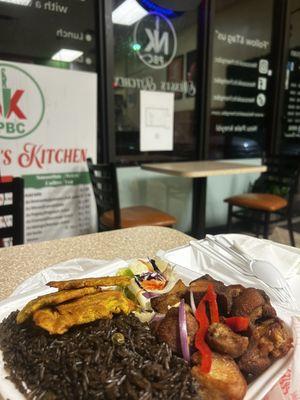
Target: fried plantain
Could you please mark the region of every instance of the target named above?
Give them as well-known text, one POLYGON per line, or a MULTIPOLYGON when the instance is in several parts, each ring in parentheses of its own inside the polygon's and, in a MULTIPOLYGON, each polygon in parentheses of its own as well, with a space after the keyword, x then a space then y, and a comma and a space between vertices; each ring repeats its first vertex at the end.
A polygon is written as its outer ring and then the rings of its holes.
POLYGON ((26 304, 26 305, 18 314, 16 319, 18 324, 22 323, 30 317, 34 312, 43 307, 51 305, 55 305, 60 304, 67 301, 80 298, 86 295, 93 294, 101 290, 94 287, 87 287, 81 289, 61 291, 40 296, 26 304))
POLYGON ((90 295, 88 295, 80 299, 64 304, 58 305, 55 309, 47 308, 36 311, 33 315, 34 322, 40 327, 46 330, 51 334, 63 334, 71 327, 75 325, 79 325, 94 321, 98 319, 107 318, 111 318, 113 314, 123 313, 127 314, 136 309, 136 304, 127 298, 122 292, 118 291, 109 290, 90 295))
POLYGON ((87 287, 116 286, 120 286, 125 287, 129 285, 131 281, 131 278, 126 276, 114 276, 110 277, 88 278, 79 279, 64 281, 51 281, 46 284, 51 287, 58 288, 59 290, 74 289, 82 288, 87 287))

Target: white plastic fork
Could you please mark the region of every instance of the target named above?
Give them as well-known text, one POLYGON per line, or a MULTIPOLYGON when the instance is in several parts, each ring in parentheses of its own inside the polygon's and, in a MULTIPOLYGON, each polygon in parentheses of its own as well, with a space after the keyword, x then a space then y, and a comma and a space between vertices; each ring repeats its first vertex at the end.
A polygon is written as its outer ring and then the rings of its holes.
POLYGON ((286 300, 278 293, 271 288, 271 287, 248 271, 248 272, 243 268, 241 268, 238 264, 234 263, 225 256, 218 252, 212 247, 206 246, 199 242, 194 242, 193 245, 194 246, 210 255, 218 261, 219 261, 224 265, 233 272, 238 272, 243 275, 247 277, 254 277, 258 280, 260 284, 272 297, 274 301, 276 301, 283 306, 286 304, 286 300))
POLYGON ((242 267, 243 271, 254 276, 262 282, 264 282, 272 291, 280 299, 282 303, 288 303, 288 308, 292 310, 297 310, 297 302, 287 282, 279 270, 272 264, 266 261, 262 260, 251 259, 251 258, 235 246, 230 243, 225 237, 215 237, 207 234, 206 238, 209 242, 215 244, 224 251, 228 253, 236 259, 246 264, 246 268, 242 267))

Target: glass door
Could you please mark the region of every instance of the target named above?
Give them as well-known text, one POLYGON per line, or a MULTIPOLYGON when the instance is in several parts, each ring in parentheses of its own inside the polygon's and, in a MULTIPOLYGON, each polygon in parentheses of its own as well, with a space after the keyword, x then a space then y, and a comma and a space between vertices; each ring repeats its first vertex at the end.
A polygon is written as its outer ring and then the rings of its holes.
MULTIPOLYGON (((197 81, 197 44, 199 17, 198 5, 200 1, 189 1, 186 11, 183 2, 173 2, 173 9, 161 7, 159 1, 141 0, 113 0, 112 5, 114 76, 114 126, 116 150, 116 159, 121 162, 138 162, 156 160, 181 160, 194 159, 196 155, 196 130, 195 105, 197 81), (174 127, 172 133, 172 146, 168 149, 145 151, 141 143, 141 94, 145 91, 156 92, 160 98, 159 93, 172 93, 174 97, 174 127)), ((155 113, 155 103, 142 118, 146 118, 146 123, 153 127, 154 140, 163 141, 163 134, 161 129, 167 119, 167 115, 159 115, 158 108, 169 111, 160 104, 155 113)))
POLYGON ((260 157, 266 146, 267 129, 272 103, 270 91, 273 80, 273 74, 274 66, 271 59, 272 21, 274 0, 237 0, 216 0, 213 30, 213 40, 210 115, 208 149, 208 157, 212 159, 260 157))

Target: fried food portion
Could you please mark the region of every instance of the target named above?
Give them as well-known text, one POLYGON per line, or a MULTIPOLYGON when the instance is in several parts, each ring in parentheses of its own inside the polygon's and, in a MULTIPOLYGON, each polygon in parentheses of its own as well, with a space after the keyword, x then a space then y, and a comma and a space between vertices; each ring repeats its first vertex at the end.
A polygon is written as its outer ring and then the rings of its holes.
POLYGON ((125 287, 130 284, 131 278, 126 276, 112 276, 110 277, 88 278, 79 279, 64 281, 52 281, 47 283, 48 286, 56 288, 60 290, 75 289, 87 287, 116 286, 120 286, 125 287))
POLYGON ((207 291, 208 286, 212 284, 217 295, 217 299, 219 310, 222 315, 229 315, 231 311, 232 303, 234 298, 238 296, 245 288, 241 285, 231 285, 227 286, 222 282, 214 279, 209 275, 207 274, 191 282, 189 286, 194 295, 195 303, 198 304, 201 299, 207 291))
POLYGON ((94 321, 98 319, 111 318, 113 314, 123 313, 128 314, 136 308, 136 304, 127 298, 122 292, 118 291, 109 290, 86 296, 80 299, 64 304, 58 305, 55 309, 48 308, 37 310, 33 315, 34 322, 40 327, 46 330, 51 334, 63 334, 71 327, 75 325, 79 325, 94 321))
POLYGON ((203 398, 218 400, 242 400, 246 394, 247 388, 247 384, 236 363, 231 357, 214 353, 213 352, 212 364, 210 372, 206 374, 200 372, 199 367, 197 365, 192 368, 192 373, 199 382, 201 388, 200 395, 202 392, 203 398))
POLYGON ((157 312, 162 314, 166 314, 169 308, 174 305, 180 302, 181 298, 183 298, 187 291, 187 287, 184 284, 182 280, 178 280, 174 286, 169 292, 157 297, 151 299, 151 305, 153 309, 157 312))
POLYGON ((60 304, 67 301, 80 298, 86 295, 92 294, 100 291, 100 289, 93 287, 87 287, 81 289, 61 291, 40 296, 26 304, 26 306, 18 313, 17 318, 17 322, 18 324, 22 323, 30 317, 37 310, 46 306, 60 304))
POLYGON ((206 340, 211 349, 221 354, 226 354, 234 358, 238 358, 248 349, 249 339, 234 332, 226 325, 221 323, 214 323, 209 326, 208 331, 206 336, 206 340))
POLYGON ((235 316, 248 316, 253 323, 258 319, 262 317, 267 318, 276 316, 276 312, 272 306, 269 298, 263 291, 253 288, 247 288, 242 291, 238 296, 233 299, 233 303, 232 307, 231 314, 235 316))
MULTIPOLYGON (((168 344, 172 351, 179 355, 182 355, 181 345, 180 341, 179 320, 179 308, 172 307, 167 313, 164 319, 160 321, 156 326, 152 327, 151 323, 151 329, 155 331, 155 333, 159 340, 168 344)), ((194 343, 195 334, 199 328, 198 322, 192 314, 186 310, 186 314, 187 330, 188 335, 189 343, 194 343)))
POLYGON ((291 348, 293 340, 292 337, 284 323, 279 318, 271 318, 256 325, 253 329, 250 339, 250 344, 247 350, 238 361, 238 365, 248 381, 251 381, 257 377, 272 364, 275 359, 285 356, 291 348))

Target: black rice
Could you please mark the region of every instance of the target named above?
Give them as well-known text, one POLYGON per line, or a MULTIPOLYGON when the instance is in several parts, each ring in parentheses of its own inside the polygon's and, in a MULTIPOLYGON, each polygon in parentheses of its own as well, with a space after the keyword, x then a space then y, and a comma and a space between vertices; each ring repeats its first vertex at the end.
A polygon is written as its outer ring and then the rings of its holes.
POLYGON ((157 399, 174 400, 180 399, 193 400, 199 400, 198 387, 196 382, 191 375, 189 368, 183 360, 174 355, 166 344, 158 342, 151 332, 147 324, 143 324, 132 315, 127 316, 123 315, 116 316, 111 320, 100 320, 79 327, 75 327, 63 335, 50 335, 30 322, 20 325, 15 324, 17 312, 13 312, 0 325, 0 344, 6 368, 10 375, 9 379, 14 382, 20 391, 29 399, 57 400, 72 399, 103 399, 112 400, 116 399, 151 400, 157 399), (116 333, 124 335, 125 340, 118 343, 112 336, 116 333))

